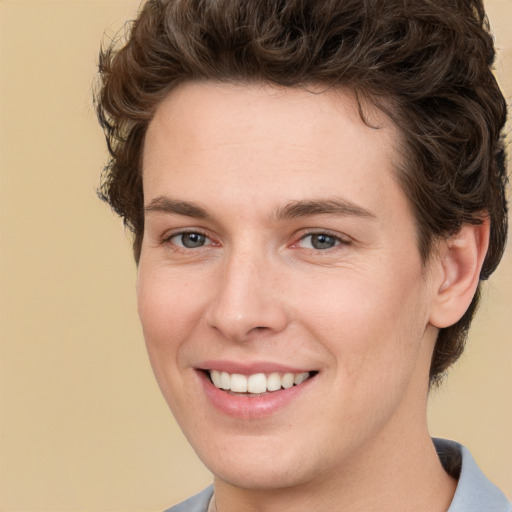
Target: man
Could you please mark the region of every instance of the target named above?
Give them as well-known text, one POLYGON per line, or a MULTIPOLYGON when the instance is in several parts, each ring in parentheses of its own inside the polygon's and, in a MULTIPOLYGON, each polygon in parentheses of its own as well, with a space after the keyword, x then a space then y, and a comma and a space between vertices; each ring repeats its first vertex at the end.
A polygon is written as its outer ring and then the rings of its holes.
POLYGON ((467 450, 453 442, 432 441, 427 431, 426 408, 428 391, 459 356, 477 303, 480 282, 493 272, 503 253, 507 227, 504 150, 500 136, 507 108, 491 71, 494 51, 481 1, 364 1, 150 0, 144 5, 126 46, 117 52, 108 48, 101 57, 102 88, 98 96, 98 110, 112 157, 103 180, 102 194, 133 231, 138 273, 139 312, 152 366, 164 396, 193 448, 214 476, 214 486, 171 511, 252 511, 511 511, 506 498, 481 474, 467 450))

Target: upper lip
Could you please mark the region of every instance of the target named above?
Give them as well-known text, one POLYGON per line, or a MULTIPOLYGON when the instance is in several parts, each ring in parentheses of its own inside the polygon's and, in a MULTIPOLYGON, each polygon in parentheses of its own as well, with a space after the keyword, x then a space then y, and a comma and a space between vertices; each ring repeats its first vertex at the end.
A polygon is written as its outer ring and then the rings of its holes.
POLYGON ((213 360, 209 361, 204 361, 196 368, 200 370, 215 370, 232 374, 250 375, 260 373, 298 373, 315 371, 311 368, 306 368, 303 366, 294 366, 273 362, 267 362, 263 361, 257 362, 239 362, 227 360, 213 360))

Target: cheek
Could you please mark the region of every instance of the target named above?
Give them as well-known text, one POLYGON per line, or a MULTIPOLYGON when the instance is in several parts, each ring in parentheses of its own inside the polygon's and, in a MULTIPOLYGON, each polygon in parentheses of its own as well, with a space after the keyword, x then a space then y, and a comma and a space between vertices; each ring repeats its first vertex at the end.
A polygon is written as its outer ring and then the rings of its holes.
POLYGON ((187 410, 186 404, 191 402, 190 391, 183 383, 183 376, 190 370, 187 364, 186 352, 187 340, 200 323, 202 304, 201 306, 200 284, 177 278, 164 269, 157 270, 147 267, 142 259, 138 270, 137 290, 138 312, 142 327, 149 359, 157 382, 165 399, 179 422, 180 411, 187 410))
POLYGON ((346 275, 338 280, 331 279, 303 291, 303 301, 300 307, 307 315, 305 322, 309 331, 313 333, 315 338, 320 339, 335 357, 338 369, 349 381, 362 383, 366 378, 369 386, 372 380, 381 380, 383 374, 394 376, 411 371, 417 358, 423 333, 427 322, 424 301, 423 282, 418 272, 401 273, 399 278, 390 278, 372 269, 365 269, 365 273, 346 275))
POLYGON ((156 374, 159 366, 179 363, 180 348, 193 329, 199 324, 203 307, 200 291, 201 287, 200 283, 193 280, 178 278, 164 269, 159 271, 151 270, 141 261, 138 274, 137 287, 138 312, 151 362, 156 374))

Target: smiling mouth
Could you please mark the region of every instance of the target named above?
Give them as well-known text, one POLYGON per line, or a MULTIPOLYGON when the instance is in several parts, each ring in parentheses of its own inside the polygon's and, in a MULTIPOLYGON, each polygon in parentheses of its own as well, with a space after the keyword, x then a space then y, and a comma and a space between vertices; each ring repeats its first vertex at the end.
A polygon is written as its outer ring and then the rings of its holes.
POLYGON ((247 396, 258 396, 262 394, 288 389, 301 384, 316 375, 317 371, 294 373, 281 373, 275 372, 267 374, 263 373, 257 373, 249 375, 245 375, 215 370, 204 371, 214 386, 219 389, 234 394, 243 394, 247 396))

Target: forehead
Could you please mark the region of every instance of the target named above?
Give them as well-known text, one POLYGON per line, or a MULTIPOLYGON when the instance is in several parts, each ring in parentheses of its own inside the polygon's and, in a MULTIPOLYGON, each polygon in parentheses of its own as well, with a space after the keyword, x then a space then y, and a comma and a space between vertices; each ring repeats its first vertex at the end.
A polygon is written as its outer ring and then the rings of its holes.
POLYGON ((180 193, 180 199, 194 199, 194 195, 216 193, 216 199, 234 202, 238 198, 258 204, 263 194, 274 201, 273 207, 279 207, 279 201, 300 200, 309 195, 321 197, 349 194, 352 200, 376 200, 363 196, 380 193, 382 187, 395 186, 396 167, 399 162, 399 132, 389 118, 368 103, 360 106, 355 94, 349 91, 324 91, 318 88, 305 89, 278 87, 259 84, 221 84, 213 82, 186 83, 170 93, 159 107, 147 131, 143 156, 143 182, 146 203, 158 195, 180 193), (366 122, 361 117, 362 106, 366 122))
MULTIPOLYGON (((159 106, 148 129, 150 138, 152 132, 166 130, 184 138, 202 136, 213 144, 240 141, 260 138, 266 134, 274 136, 276 146, 286 139, 293 139, 297 146, 314 138, 322 138, 325 146, 334 141, 330 134, 336 136, 336 126, 346 131, 345 135, 365 135, 360 137, 361 145, 371 140, 386 143, 392 153, 399 134, 391 119, 364 97, 346 89, 328 89, 318 86, 295 88, 261 84, 222 83, 211 81, 201 82, 187 82, 175 88, 159 106)), ((146 146, 145 157, 149 153, 146 146)))

